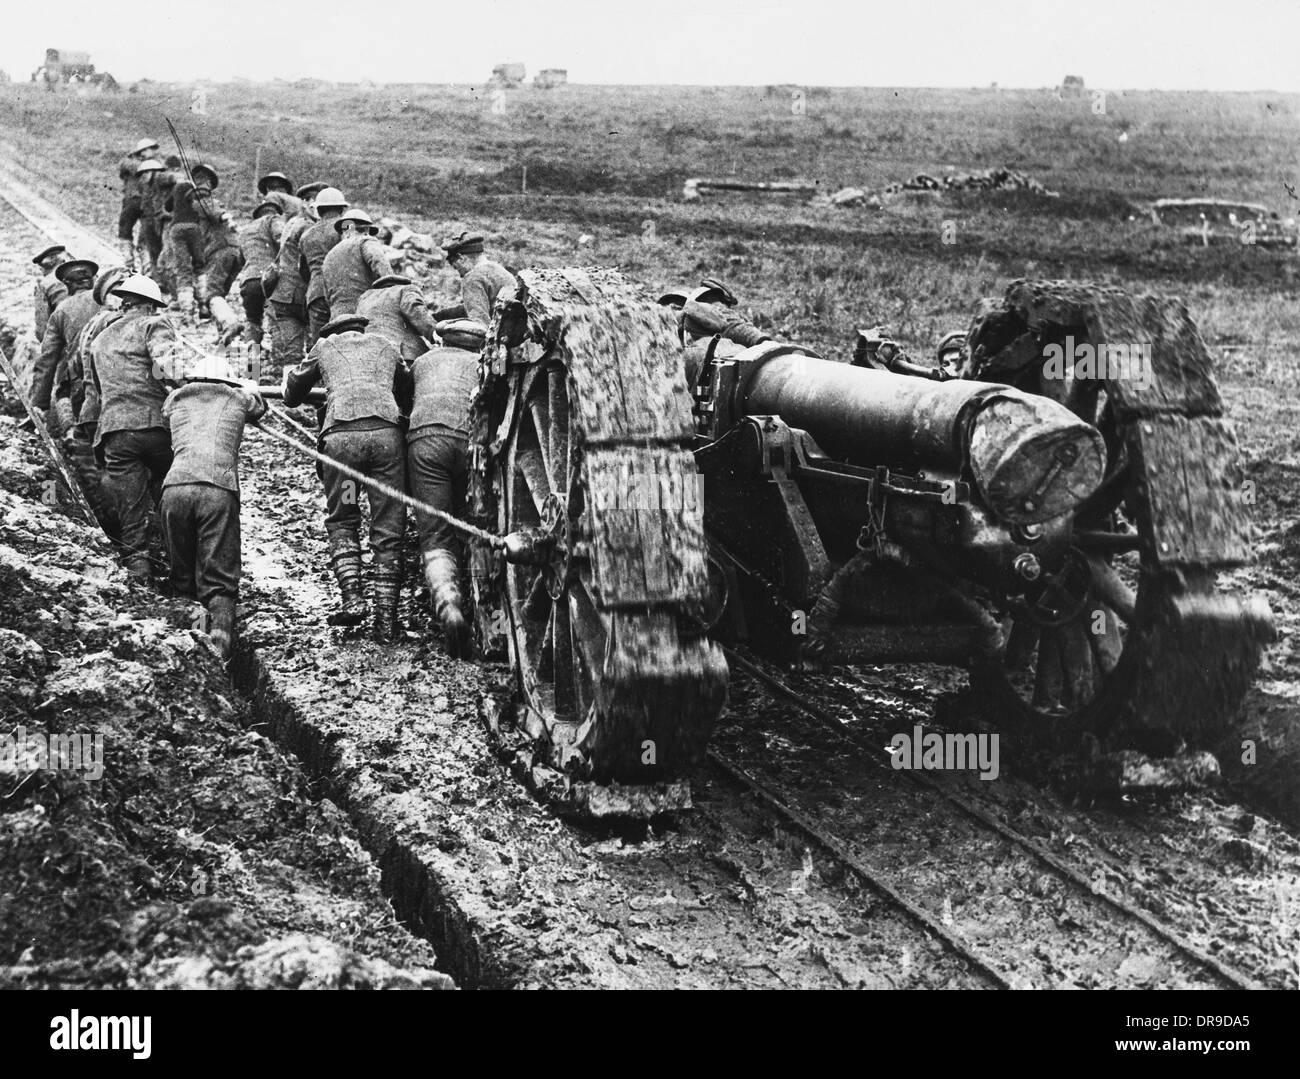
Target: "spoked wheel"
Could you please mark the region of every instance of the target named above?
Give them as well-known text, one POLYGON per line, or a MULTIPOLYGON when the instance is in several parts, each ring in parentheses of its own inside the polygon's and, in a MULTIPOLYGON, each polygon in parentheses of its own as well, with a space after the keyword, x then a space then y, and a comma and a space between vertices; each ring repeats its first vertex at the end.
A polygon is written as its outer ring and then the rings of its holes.
POLYGON ((510 564, 506 570, 506 591, 512 639, 511 647, 532 735, 546 738, 555 746, 557 762, 565 766, 575 756, 579 729, 595 705, 595 682, 605 665, 610 625, 598 609, 592 595, 590 558, 577 542, 584 529, 585 497, 577 476, 581 468, 572 445, 566 373, 561 363, 553 362, 534 369, 524 391, 524 404, 509 442, 504 503, 505 533, 538 529, 551 540, 549 559, 542 564, 510 564))
POLYGON ((1154 297, 1135 298, 1109 288, 1066 282, 1018 282, 1009 288, 998 326, 1036 335, 1038 339, 1090 341, 1101 358, 1104 341, 1141 343, 1146 363, 1134 376, 1107 370, 1106 375, 1048 384, 1030 367, 1020 387, 1061 401, 1102 433, 1108 452, 1108 471, 1100 487, 1072 516, 1068 545, 1023 596, 1004 605, 1005 652, 988 668, 994 688, 1014 713, 1048 736, 1072 737, 1088 731, 1113 745, 1164 755, 1184 744, 1210 746, 1229 731, 1273 628, 1265 601, 1218 591, 1216 571, 1249 560, 1248 529, 1241 503, 1242 468, 1236 438, 1223 412, 1203 342, 1180 301, 1154 297))
POLYGON ((543 772, 587 813, 641 815, 690 804, 685 775, 701 756, 713 723, 726 701, 727 668, 720 649, 707 638, 699 618, 709 590, 702 506, 698 501, 689 404, 671 323, 615 275, 567 270, 523 272, 527 296, 515 314, 530 336, 512 354, 483 439, 500 535, 529 535, 527 561, 506 563, 498 580, 507 619, 506 639, 517 682, 517 724, 532 742, 534 781, 543 772))
POLYGON ((1150 616, 1159 580, 1147 556, 1152 538, 1149 516, 1132 500, 1133 478, 1130 458, 1103 389, 1086 402, 1075 402, 1075 411, 1100 428, 1107 445, 1109 468, 1100 488, 1074 515, 1069 546, 1058 564, 1046 570, 1009 609, 1003 623, 1006 649, 994 672, 1002 690, 1021 718, 1033 719, 1042 730, 1106 735, 1132 696, 1137 664, 1125 647, 1141 619, 1150 616))

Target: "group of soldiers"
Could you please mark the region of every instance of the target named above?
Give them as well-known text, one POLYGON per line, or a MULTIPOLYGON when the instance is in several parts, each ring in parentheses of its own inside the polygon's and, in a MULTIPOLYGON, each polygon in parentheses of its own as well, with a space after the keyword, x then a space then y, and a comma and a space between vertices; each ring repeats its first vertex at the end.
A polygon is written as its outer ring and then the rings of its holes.
MULTIPOLYGON (((324 182, 296 187, 279 171, 258 179, 259 204, 242 225, 214 197, 220 178, 212 165, 157 159, 158 143, 143 138, 119 168, 124 187, 119 232, 123 265, 103 268, 55 244, 37 253, 36 339, 30 399, 73 463, 94 508, 119 546, 126 571, 138 581, 154 581, 153 567, 165 551, 169 588, 204 605, 212 639, 224 656, 232 646, 240 572, 238 458, 246 424, 262 420, 273 392, 248 375, 269 367, 282 375, 278 392, 287 407, 317 403, 319 468, 325 494, 329 559, 341 596, 334 624, 370 626, 374 640, 388 643, 400 637, 398 614, 407 500, 461 517, 468 484, 469 401, 477 383, 478 359, 497 298, 517 285, 513 274, 486 256, 483 236, 465 231, 441 245, 447 262, 461 276, 461 302, 432 308, 419 285, 394 270, 394 257, 369 216, 324 182), (194 339, 215 328, 218 346, 242 337, 242 370, 194 339), (367 591, 362 557, 360 495, 369 502, 370 584, 367 591), (261 363, 267 329, 271 339, 269 365, 261 363), (241 319, 228 299, 237 290, 241 319)), ((449 654, 466 656, 470 640, 460 591, 462 544, 446 518, 415 510, 424 576, 449 654)))

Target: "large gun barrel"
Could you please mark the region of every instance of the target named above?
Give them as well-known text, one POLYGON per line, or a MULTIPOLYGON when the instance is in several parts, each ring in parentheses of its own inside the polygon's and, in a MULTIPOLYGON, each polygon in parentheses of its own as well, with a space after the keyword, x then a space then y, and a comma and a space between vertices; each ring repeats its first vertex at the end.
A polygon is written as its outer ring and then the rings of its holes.
POLYGON ((1088 497, 1100 484, 1105 473, 1106 453, 1102 434, 1056 402, 1005 386, 971 381, 933 381, 819 359, 770 342, 750 348, 733 358, 742 366, 730 408, 731 415, 779 415, 786 424, 806 430, 830 456, 865 465, 880 462, 958 472, 968 466, 988 508, 1006 522, 1037 523, 1063 514, 1088 497))

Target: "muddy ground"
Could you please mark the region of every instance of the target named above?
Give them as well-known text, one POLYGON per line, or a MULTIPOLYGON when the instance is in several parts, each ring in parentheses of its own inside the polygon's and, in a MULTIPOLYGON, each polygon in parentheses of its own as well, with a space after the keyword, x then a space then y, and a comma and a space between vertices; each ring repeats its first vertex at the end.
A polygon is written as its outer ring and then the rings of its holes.
MULTIPOLYGON (((0 807, 0 834, 20 855, 0 861, 8 978, 19 984, 162 984, 167 977, 236 985, 308 970, 311 984, 435 984, 434 963, 466 986, 634 986, 965 987, 990 983, 711 765, 692 778, 697 809, 649 830, 622 832, 566 824, 531 798, 491 751, 476 712, 480 695, 500 688, 505 672, 443 658, 412 581, 406 596, 407 641, 381 648, 324 624, 335 598, 325 561, 319 485, 309 464, 251 433, 244 458, 244 642, 230 682, 182 610, 122 588, 80 528, 39 501, 46 479, 35 444, 6 420, 2 480, 14 526, 3 616, 18 670, 6 716, 99 727, 130 746, 118 783, 42 775, 19 786, 0 807), (98 652, 90 695, 62 664, 98 652), (103 561, 105 582, 85 582, 78 559, 103 561), (121 611, 132 628, 108 632, 121 611)), ((1161 798, 1090 802, 1006 768, 1000 783, 951 782, 1000 820, 1043 843, 1091 884, 1082 890, 966 822, 849 741, 833 739, 739 675, 715 742, 1020 985, 1156 988, 1223 984, 1097 897, 1108 892, 1167 922, 1196 946, 1267 986, 1300 985, 1300 850, 1293 827, 1272 820, 1259 785, 1161 798)), ((1240 576, 1267 591, 1284 631, 1246 708, 1266 761, 1280 762, 1300 680, 1292 645, 1297 519, 1291 484, 1296 458, 1280 356, 1243 379, 1229 366, 1223 377, 1260 490, 1261 563, 1240 576)), ((836 670, 831 678, 798 682, 868 742, 934 715, 938 690, 924 669, 836 670)), ((16 322, 31 291, 23 254, 38 238, 3 209, 0 278, 16 322)))

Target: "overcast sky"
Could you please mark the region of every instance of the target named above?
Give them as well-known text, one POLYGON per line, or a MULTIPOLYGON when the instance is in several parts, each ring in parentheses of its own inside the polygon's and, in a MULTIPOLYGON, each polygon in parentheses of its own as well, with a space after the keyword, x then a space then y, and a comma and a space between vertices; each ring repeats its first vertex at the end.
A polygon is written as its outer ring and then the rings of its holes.
POLYGON ((459 0, 455 4, 416 0, 342 3, 332 0, 216 0, 139 4, 48 0, 42 3, 6 4, 0 34, 0 65, 15 79, 27 79, 50 47, 89 50, 92 62, 121 81, 316 77, 341 81, 479 83, 500 60, 522 61, 531 77, 541 67, 565 67, 572 82, 826 85, 1039 87, 1057 84, 1065 73, 1082 75, 1089 86, 1118 89, 1300 90, 1300 0, 780 0, 459 0))

